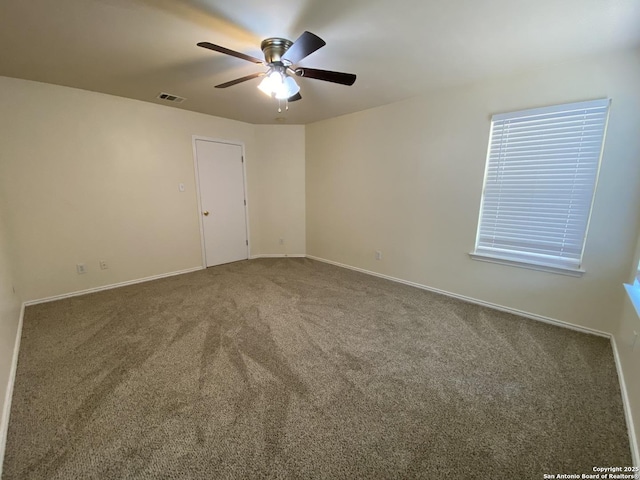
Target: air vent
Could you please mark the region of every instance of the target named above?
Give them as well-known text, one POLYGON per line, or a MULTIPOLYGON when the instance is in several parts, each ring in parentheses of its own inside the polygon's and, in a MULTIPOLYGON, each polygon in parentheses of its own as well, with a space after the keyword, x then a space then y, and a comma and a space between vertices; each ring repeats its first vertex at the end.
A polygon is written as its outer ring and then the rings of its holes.
POLYGON ((185 98, 175 95, 163 92, 162 92, 156 97, 159 99, 170 102, 175 103, 181 103, 186 100, 185 98))

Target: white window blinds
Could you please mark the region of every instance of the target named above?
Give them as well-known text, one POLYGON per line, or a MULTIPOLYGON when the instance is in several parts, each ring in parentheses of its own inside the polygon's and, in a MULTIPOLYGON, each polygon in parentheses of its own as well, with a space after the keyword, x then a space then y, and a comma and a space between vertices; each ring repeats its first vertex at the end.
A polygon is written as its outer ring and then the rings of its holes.
POLYGON ((492 117, 491 132, 475 254, 515 262, 573 270, 580 270, 585 240, 599 167, 610 101, 603 99, 496 115, 492 117))

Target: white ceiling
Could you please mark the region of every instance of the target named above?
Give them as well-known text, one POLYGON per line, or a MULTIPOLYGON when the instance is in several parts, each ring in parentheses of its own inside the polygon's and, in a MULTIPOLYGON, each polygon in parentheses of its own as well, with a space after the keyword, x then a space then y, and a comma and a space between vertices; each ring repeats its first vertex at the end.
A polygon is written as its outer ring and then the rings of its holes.
POLYGON ((277 123, 304 124, 396 101, 445 85, 467 83, 481 78, 559 62, 582 56, 640 45, 640 0, 213 0, 0 0, 0 75, 29 79, 160 103, 155 97, 162 91, 188 98, 179 108, 255 123, 277 123), (325 39, 327 45, 299 63, 303 66, 354 73, 358 76, 355 85, 350 87, 299 77, 303 99, 290 105, 289 112, 277 113, 277 102, 257 90, 258 79, 224 89, 213 89, 213 85, 265 69, 261 66, 195 46, 197 42, 207 41, 261 58, 260 41, 273 35, 295 40, 306 29, 325 39))

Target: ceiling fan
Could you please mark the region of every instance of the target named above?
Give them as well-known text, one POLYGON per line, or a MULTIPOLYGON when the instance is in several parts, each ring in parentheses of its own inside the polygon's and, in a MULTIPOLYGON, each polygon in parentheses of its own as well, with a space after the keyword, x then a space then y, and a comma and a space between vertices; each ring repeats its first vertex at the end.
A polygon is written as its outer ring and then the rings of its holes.
POLYGON ((282 38, 275 37, 262 40, 261 49, 264 54, 264 60, 232 50, 207 42, 201 42, 196 45, 205 48, 268 67, 267 72, 259 72, 229 81, 215 86, 215 88, 226 88, 259 77, 264 77, 258 87, 261 91, 274 98, 291 102, 301 100, 300 89, 295 80, 295 76, 304 77, 352 86, 357 78, 354 74, 294 66, 299 62, 312 53, 326 45, 325 41, 311 32, 305 31, 295 42, 282 38))

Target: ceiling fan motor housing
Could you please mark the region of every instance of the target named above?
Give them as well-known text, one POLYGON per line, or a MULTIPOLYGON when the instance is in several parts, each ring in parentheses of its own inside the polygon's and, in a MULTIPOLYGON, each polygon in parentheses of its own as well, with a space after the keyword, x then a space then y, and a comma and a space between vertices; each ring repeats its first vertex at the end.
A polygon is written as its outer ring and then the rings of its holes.
POLYGON ((282 57, 284 54, 294 43, 289 40, 276 37, 268 38, 262 41, 261 48, 264 54, 266 63, 271 64, 275 62, 282 62, 282 57))

